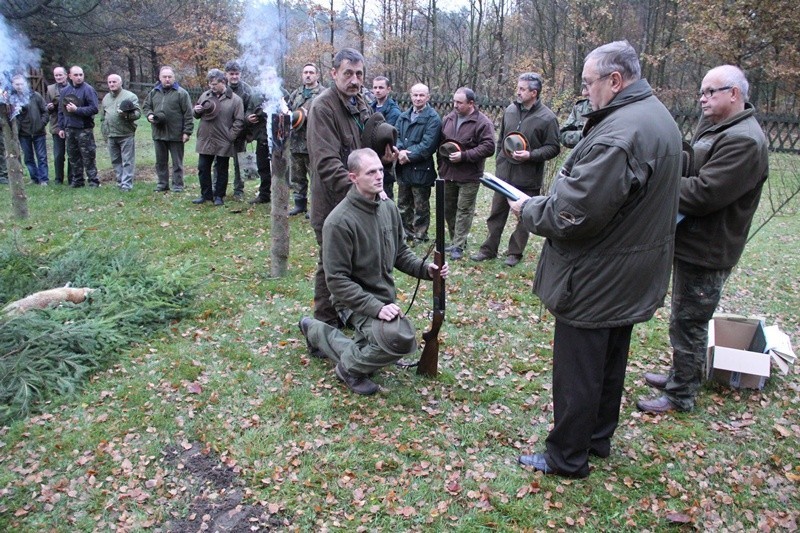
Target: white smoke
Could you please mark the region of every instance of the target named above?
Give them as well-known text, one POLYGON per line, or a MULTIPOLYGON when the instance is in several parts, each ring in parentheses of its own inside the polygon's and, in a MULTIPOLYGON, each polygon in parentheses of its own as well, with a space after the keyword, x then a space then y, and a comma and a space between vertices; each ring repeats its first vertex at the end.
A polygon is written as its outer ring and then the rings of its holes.
POLYGON ((283 36, 285 29, 281 24, 286 24, 286 18, 282 16, 275 2, 260 0, 253 0, 247 5, 238 33, 238 41, 242 51, 241 62, 245 71, 249 72, 257 82, 257 87, 266 97, 264 111, 269 113, 286 112, 285 102, 281 104, 283 95, 282 86, 283 81, 277 74, 277 69, 286 53, 287 45, 283 36))
POLYGON ((19 112, 22 106, 28 102, 23 102, 22 97, 14 92, 12 88, 12 77, 16 74, 25 74, 31 68, 38 68, 40 63, 41 51, 31 47, 29 39, 22 33, 11 26, 1 14, 0 17, 0 102, 11 105, 13 110, 9 118, 13 119, 19 112))

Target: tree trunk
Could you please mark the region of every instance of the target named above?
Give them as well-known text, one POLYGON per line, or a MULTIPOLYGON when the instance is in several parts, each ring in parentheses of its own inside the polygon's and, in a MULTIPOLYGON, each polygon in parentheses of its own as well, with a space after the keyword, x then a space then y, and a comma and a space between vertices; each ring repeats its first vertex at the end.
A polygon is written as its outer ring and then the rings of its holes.
POLYGON ((28 212, 27 199, 24 187, 22 166, 19 142, 18 137, 18 128, 16 120, 8 121, 6 111, 6 104, 0 105, 0 121, 5 148, 5 154, 7 165, 10 193, 11 191, 11 202, 14 216, 19 219, 24 219, 28 217, 28 212))
POLYGON ((272 123, 273 141, 271 159, 272 178, 271 185, 271 264, 270 271, 271 277, 282 277, 286 275, 288 268, 289 245, 290 241, 288 215, 289 189, 289 169, 287 163, 288 151, 288 138, 290 130, 290 115, 277 113, 272 115, 272 123))

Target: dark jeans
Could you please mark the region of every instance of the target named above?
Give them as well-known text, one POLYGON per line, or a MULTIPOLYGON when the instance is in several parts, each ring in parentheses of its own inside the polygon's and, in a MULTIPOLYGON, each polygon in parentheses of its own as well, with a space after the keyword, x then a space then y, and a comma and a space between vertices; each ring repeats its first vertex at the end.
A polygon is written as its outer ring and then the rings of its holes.
POLYGON ((664 394, 682 410, 691 410, 694 406, 694 401, 704 378, 707 356, 708 324, 719 302, 725 282, 731 273, 731 269, 710 269, 675 259, 673 263, 673 280, 670 325, 669 333, 673 351, 673 361, 664 394))
MULTIPOLYGON (((511 209, 505 196, 495 192, 493 196, 490 213, 487 219, 487 236, 479 251, 490 257, 497 256, 502 235, 511 209)), ((527 244, 530 234, 518 221, 515 228, 510 237, 507 251, 507 255, 521 257, 527 244)), ((520 188, 521 191, 533 197, 539 195, 539 189, 520 188)))
POLYGON ((223 198, 226 196, 226 192, 228 180, 229 157, 218 156, 203 154, 199 154, 198 167, 198 172, 201 191, 201 196, 207 200, 211 200, 216 197, 223 198), (213 183, 211 174, 212 164, 213 163, 214 172, 213 183))
POLYGON ((590 449, 606 456, 610 450, 610 441, 618 424, 632 326, 594 329, 575 328, 556 318, 553 351, 553 383, 554 425, 546 440, 546 459, 549 465, 563 472, 581 476, 588 474, 588 454, 590 449))
POLYGON ((156 163, 155 167, 158 181, 158 188, 162 190, 169 190, 169 160, 170 156, 172 160, 172 190, 181 192, 184 188, 184 169, 183 165, 184 153, 184 143, 181 141, 174 141, 154 140, 155 153, 156 163))
MULTIPOLYGON (((60 184, 64 182, 65 160, 66 162, 66 140, 55 134, 53 136, 52 134, 55 181, 60 184)), ((67 182, 71 182, 71 165, 67 165, 67 182)))
POLYGON ((20 135, 19 139, 24 158, 24 161, 29 173, 31 180, 35 183, 48 183, 48 170, 46 140, 46 134, 34 137, 20 135))

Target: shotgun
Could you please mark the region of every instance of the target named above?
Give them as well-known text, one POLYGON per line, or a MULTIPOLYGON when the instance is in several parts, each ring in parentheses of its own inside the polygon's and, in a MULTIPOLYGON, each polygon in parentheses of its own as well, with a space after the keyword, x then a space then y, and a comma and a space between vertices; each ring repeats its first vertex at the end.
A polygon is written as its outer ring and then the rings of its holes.
POLYGON ((421 335, 424 342, 424 348, 417 367, 417 374, 435 378, 438 373, 439 342, 438 337, 445 315, 445 283, 440 273, 444 262, 444 180, 438 178, 435 183, 435 239, 434 262, 439 268, 433 276, 433 305, 432 320, 430 329, 421 335))

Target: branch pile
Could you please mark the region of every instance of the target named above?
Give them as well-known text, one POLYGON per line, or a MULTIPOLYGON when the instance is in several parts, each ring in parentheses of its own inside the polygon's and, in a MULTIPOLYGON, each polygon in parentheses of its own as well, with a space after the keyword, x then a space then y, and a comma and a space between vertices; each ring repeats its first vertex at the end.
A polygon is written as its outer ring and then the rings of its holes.
POLYGON ((81 303, 65 302, 54 308, 34 309, 22 314, 10 314, 0 317, 0 424, 6 424, 15 419, 27 416, 42 402, 76 391, 89 376, 115 362, 126 347, 144 340, 154 332, 186 316, 190 310, 193 283, 187 275, 187 268, 162 270, 150 265, 134 250, 87 249, 72 245, 46 256, 34 256, 14 249, 0 250, 0 301, 9 302, 41 289, 68 283, 99 289, 81 303))

